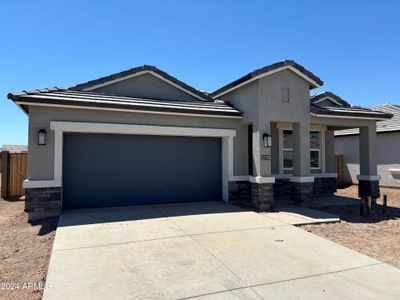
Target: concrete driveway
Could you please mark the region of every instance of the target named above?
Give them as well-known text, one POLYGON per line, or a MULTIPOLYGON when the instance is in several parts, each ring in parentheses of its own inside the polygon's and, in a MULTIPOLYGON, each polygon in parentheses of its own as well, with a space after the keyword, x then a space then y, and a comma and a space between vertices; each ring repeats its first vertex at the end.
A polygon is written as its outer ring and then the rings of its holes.
POLYGON ((400 270, 278 220, 230 205, 218 202, 199 203, 162 205, 71 211, 61 215, 50 262, 44 299, 180 299, 184 298, 207 299, 400 299, 400 270))

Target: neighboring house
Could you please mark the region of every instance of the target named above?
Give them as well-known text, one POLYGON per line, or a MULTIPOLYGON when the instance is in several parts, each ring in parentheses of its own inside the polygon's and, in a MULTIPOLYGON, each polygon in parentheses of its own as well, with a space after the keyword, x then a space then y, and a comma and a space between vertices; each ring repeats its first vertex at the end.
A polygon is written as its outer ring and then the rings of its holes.
MULTIPOLYGON (((391 170, 400 169, 400 105, 390 104, 386 104, 371 107, 371 109, 385 112, 393 114, 393 118, 388 120, 382 121, 377 123, 376 153, 377 168, 377 172, 380 177, 380 182, 382 186, 396 187, 400 187, 400 180, 393 178, 391 170)), ((350 184, 357 184, 357 177, 360 168, 359 163, 359 129, 349 129, 335 132, 335 150, 336 154, 342 154, 344 159, 344 182, 350 184)))
POLYGON ((3 151, 7 151, 11 153, 18 153, 27 152, 28 150, 27 146, 25 145, 2 145, 4 146, 0 147, 0 173, 2 173, 2 153, 3 151))
POLYGON ((26 209, 31 219, 58 214, 64 209, 160 203, 219 200, 235 202, 250 201, 256 209, 270 209, 274 202, 290 198, 301 205, 311 206, 314 196, 336 191, 336 180, 334 150, 334 131, 343 128, 362 128, 362 159, 359 183, 361 196, 379 197, 379 188, 374 157, 369 155, 375 148, 376 121, 392 117, 388 113, 351 107, 346 103, 310 103, 310 90, 321 86, 323 82, 312 73, 293 61, 286 60, 254 71, 209 94, 195 89, 153 66, 142 66, 65 89, 57 88, 27 91, 7 95, 29 116, 29 174, 24 186, 26 190, 26 209))

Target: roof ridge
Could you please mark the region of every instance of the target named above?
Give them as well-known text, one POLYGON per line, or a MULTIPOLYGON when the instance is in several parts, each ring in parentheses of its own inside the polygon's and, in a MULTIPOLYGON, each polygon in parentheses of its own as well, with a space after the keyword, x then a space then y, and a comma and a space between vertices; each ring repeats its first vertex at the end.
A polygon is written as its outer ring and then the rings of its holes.
POLYGON ((318 77, 310 71, 306 69, 301 65, 297 63, 293 60, 284 60, 256 69, 237 79, 225 85, 211 93, 212 97, 216 97, 222 93, 226 93, 237 85, 242 84, 263 74, 286 66, 290 66, 296 69, 310 79, 309 81, 311 87, 311 81, 314 81, 317 85, 316 87, 323 85, 323 81, 318 77))
POLYGON ((329 91, 324 91, 310 96, 310 101, 312 102, 320 100, 318 99, 322 99, 325 97, 329 97, 336 101, 340 103, 345 107, 351 107, 351 104, 334 93, 329 91))
POLYGON ((191 86, 162 70, 152 65, 143 64, 143 65, 115 73, 82 83, 69 87, 69 89, 74 90, 80 90, 84 89, 89 88, 98 84, 106 83, 106 82, 132 75, 141 71, 150 71, 154 72, 170 81, 184 89, 195 94, 206 101, 211 101, 212 97, 198 89, 191 86))

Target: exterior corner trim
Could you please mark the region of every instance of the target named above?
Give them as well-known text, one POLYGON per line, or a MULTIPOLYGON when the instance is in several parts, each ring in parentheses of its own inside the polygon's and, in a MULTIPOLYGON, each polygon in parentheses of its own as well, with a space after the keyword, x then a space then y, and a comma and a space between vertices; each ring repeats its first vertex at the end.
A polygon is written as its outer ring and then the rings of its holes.
POLYGON ((357 180, 366 181, 379 181, 381 178, 381 176, 379 175, 357 175, 357 180))
POLYGON ((24 180, 23 183, 23 187, 24 189, 37 188, 43 188, 60 187, 62 186, 62 182, 59 180, 24 180))
POLYGON ((312 176, 293 176, 290 178, 290 182, 303 183, 309 183, 314 182, 314 177, 312 176))
POLYGON ((266 177, 258 176, 250 176, 249 182, 250 181, 252 183, 257 183, 261 184, 266 183, 275 183, 275 177, 271 176, 266 177))

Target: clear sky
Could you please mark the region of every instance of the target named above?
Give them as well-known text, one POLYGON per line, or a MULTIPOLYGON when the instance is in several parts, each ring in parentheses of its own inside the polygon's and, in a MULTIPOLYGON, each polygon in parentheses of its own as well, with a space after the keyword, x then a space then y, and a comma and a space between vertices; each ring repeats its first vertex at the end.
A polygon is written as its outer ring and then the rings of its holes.
POLYGON ((285 59, 293 59, 321 78, 325 83, 323 87, 312 92, 327 90, 334 92, 352 104, 366 106, 390 102, 400 104, 400 1, 371 1, 363 0, 309 1, 305 0, 279 1, 216 1, 187 0, 177 1, 100 1, 65 1, 20 0, 2 2, 0 8, 0 144, 27 144, 27 116, 5 97, 8 92, 56 86, 66 87, 144 64, 154 65, 192 86, 204 90, 211 91, 257 68, 285 59))

